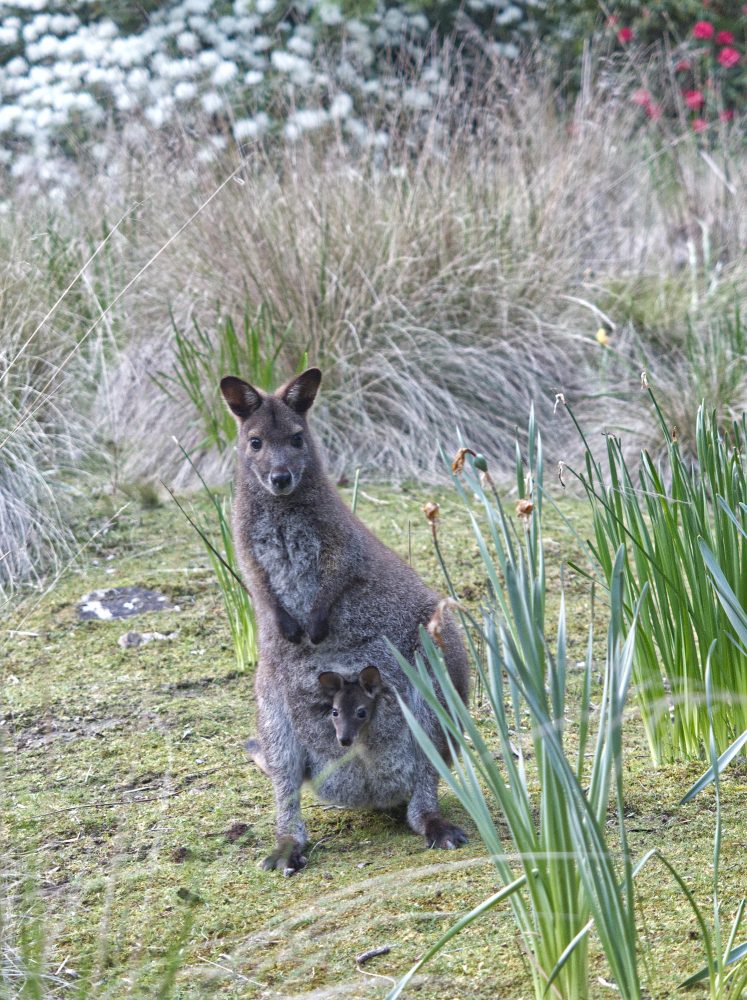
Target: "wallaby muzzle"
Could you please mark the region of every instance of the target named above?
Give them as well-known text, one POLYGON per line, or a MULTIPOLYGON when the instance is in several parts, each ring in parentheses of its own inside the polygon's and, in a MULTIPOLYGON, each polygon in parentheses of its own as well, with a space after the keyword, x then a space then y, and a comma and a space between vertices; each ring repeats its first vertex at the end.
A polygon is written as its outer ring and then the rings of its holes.
POLYGON ((271 491, 276 495, 286 495, 293 491, 295 486, 293 474, 288 469, 283 469, 271 472, 269 480, 271 491))

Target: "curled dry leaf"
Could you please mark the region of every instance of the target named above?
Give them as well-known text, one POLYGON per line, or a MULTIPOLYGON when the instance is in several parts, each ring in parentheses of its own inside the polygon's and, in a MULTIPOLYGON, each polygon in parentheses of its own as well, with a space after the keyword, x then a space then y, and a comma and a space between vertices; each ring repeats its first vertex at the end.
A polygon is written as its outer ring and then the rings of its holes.
POLYGON ((466 456, 469 455, 476 457, 476 453, 472 449, 465 447, 460 447, 457 452, 452 463, 452 471, 456 474, 462 471, 465 463, 466 456))

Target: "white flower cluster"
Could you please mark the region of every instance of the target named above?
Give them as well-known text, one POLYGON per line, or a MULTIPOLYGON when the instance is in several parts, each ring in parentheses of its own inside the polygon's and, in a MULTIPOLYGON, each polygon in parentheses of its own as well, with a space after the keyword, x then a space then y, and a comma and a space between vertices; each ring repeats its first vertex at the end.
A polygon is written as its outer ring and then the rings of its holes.
MULTIPOLYGON (((231 140, 241 143, 274 129, 292 141, 304 132, 335 124, 358 142, 382 142, 364 125, 363 116, 371 99, 403 99, 406 107, 428 112, 443 81, 436 62, 429 63, 416 82, 399 88, 390 64, 392 50, 421 56, 433 25, 404 1, 398 7, 379 0, 359 18, 345 13, 337 0, 193 0, 164 0, 150 17, 132 25, 102 15, 100 0, 11 0, 0 7, 0 162, 17 178, 32 174, 41 179, 84 147, 97 154, 97 138, 107 126, 118 129, 125 142, 146 124, 157 128, 206 120, 214 140, 205 146, 206 159, 231 140), (280 107, 292 108, 281 122, 275 119, 280 107)), ((487 9, 495 25, 512 25, 524 17, 523 9, 508 0, 468 0, 468 8, 483 18, 487 9)), ((457 11, 457 0, 438 0, 443 12, 457 11)), ((500 54, 511 57, 516 47, 504 44, 500 54)))

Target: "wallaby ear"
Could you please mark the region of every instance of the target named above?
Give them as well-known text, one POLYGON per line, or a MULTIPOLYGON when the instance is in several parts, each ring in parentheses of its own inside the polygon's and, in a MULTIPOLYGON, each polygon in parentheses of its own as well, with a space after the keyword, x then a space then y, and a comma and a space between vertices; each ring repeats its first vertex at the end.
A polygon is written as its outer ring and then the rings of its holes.
POLYGON ((322 372, 317 368, 310 368, 293 379, 275 393, 293 410, 300 415, 305 414, 313 404, 322 379, 322 372))
POLYGON ((376 697, 380 692, 382 686, 380 672, 375 666, 369 665, 362 670, 359 674, 359 683, 369 697, 376 697))
POLYGON ((220 389, 227 404, 233 413, 240 421, 245 420, 253 414, 262 404, 262 397, 250 384, 235 376, 225 376, 220 383, 220 389))
POLYGON ((320 674, 318 678, 320 684, 324 692, 328 696, 333 697, 342 687, 343 683, 343 679, 341 675, 335 672, 328 671, 320 674))

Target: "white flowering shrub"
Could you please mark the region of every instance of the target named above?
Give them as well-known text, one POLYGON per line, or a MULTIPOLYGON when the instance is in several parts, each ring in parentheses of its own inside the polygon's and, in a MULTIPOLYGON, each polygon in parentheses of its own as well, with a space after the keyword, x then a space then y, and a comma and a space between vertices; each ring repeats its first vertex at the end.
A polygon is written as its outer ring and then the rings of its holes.
POLYGON ((443 84, 443 74, 428 45, 433 33, 456 32, 483 39, 487 54, 511 58, 518 53, 518 41, 529 25, 523 0, 432 0, 419 6, 375 0, 189 0, 101 3, 97 0, 16 0, 2 5, 0 17, 0 162, 15 178, 29 177, 62 185, 74 175, 59 169, 59 160, 77 157, 84 150, 95 157, 105 157, 106 146, 98 140, 108 128, 118 130, 124 142, 143 134, 143 128, 207 128, 213 137, 201 153, 207 160, 232 140, 242 143, 273 129, 291 141, 308 131, 335 124, 360 144, 378 141, 366 114, 372 105, 397 102, 404 94, 405 107, 427 113, 443 84), (404 65, 411 71, 406 85, 399 72, 404 65))

